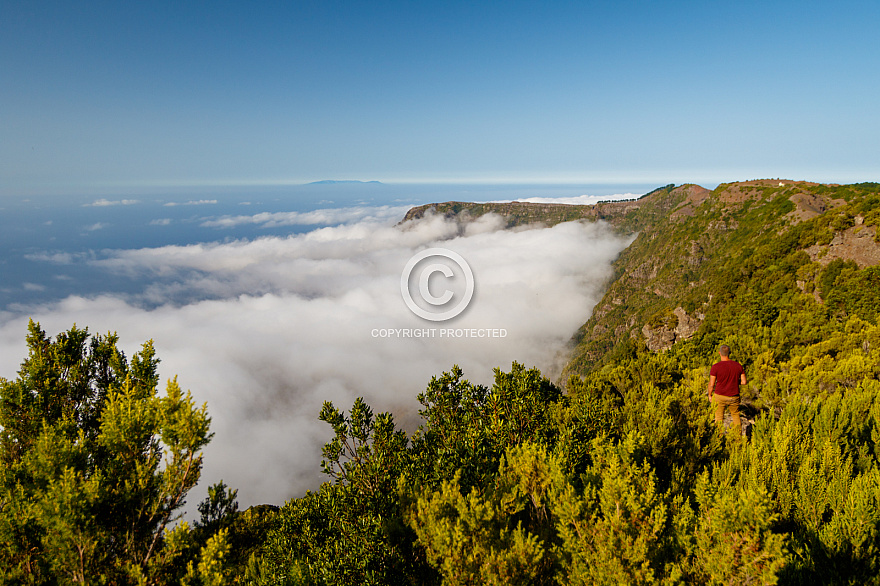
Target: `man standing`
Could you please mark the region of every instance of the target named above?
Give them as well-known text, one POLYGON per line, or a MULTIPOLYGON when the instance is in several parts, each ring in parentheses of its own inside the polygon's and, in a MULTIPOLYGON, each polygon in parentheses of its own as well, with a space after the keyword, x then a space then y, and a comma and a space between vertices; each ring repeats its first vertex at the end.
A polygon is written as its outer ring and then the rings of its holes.
POLYGON ((737 362, 729 358, 730 347, 722 344, 719 348, 720 361, 711 366, 708 388, 708 393, 715 406, 715 423, 721 426, 725 409, 729 409, 733 428, 738 437, 741 432, 741 424, 739 412, 740 399, 739 394, 739 387, 747 383, 742 366, 737 362))

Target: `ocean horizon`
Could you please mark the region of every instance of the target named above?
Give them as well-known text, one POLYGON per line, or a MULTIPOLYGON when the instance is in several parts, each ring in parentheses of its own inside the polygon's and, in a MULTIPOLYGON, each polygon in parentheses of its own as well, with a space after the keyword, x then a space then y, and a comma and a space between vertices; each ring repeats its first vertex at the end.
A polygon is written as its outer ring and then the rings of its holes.
POLYGON ((92 195, 4 196, 0 201, 0 309, 14 314, 73 295, 86 296, 111 293, 128 294, 137 291, 144 283, 130 274, 124 276, 96 268, 94 261, 103 257, 104 251, 162 247, 286 236, 356 221, 372 212, 392 223, 402 220, 407 209, 423 204, 447 201, 492 201, 550 199, 566 203, 588 203, 646 193, 658 185, 640 183, 618 184, 529 185, 517 184, 389 184, 373 181, 321 181, 302 185, 223 188, 193 188, 177 191, 92 195))

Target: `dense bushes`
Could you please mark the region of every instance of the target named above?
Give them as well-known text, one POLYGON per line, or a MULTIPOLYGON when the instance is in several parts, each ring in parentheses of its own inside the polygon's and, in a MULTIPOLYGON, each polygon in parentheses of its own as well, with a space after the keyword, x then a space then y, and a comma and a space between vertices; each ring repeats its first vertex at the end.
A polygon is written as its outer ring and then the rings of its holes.
MULTIPOLYGON (((89 575, 97 583, 179 582, 193 584, 425 584, 872 583, 880 571, 880 327, 854 316, 842 321, 827 317, 824 340, 795 345, 784 359, 774 357, 775 326, 728 339, 747 365, 753 422, 747 437, 733 437, 714 426, 704 392, 712 350, 701 336, 657 354, 632 340, 621 347, 613 362, 570 381, 565 394, 537 371, 515 363, 509 372, 497 371, 492 387, 471 384, 457 367, 433 380, 419 397, 425 424, 411 437, 395 427, 391 414, 376 414, 360 399, 347 414, 326 403, 320 415, 335 432, 324 450, 324 469, 333 480, 277 510, 270 507, 238 512, 234 492, 218 484, 199 507, 202 518, 193 528, 163 526, 178 501, 160 501, 162 474, 191 487, 171 459, 162 472, 140 464, 129 468, 119 443, 141 428, 147 462, 156 462, 149 429, 174 437, 191 437, 197 449, 207 439, 204 415, 172 386, 167 397, 155 397, 155 361, 148 346, 129 363, 115 349, 115 339, 98 337, 87 347, 85 332, 75 329, 52 342, 33 325, 30 356, 18 381, 4 383, 4 503, 2 522, 7 580, 16 583, 69 583, 89 575), (138 502, 164 512, 124 541, 122 524, 138 502), (39 427, 30 422, 27 397, 45 402, 40 410, 53 416, 39 427), (139 557, 150 539, 158 544, 153 562, 139 557), (80 568, 66 552, 85 551, 80 568), (66 430, 76 420, 82 430, 71 437, 66 430), (135 411, 125 401, 143 401, 135 411)), ((190 446, 179 457, 198 458, 190 446)))
POLYGON ((358 582, 363 583, 525 584, 714 583, 864 583, 876 579, 880 541, 880 476, 877 442, 880 438, 880 327, 851 317, 827 340, 796 348, 789 359, 774 363, 772 351, 761 352, 773 334, 757 339, 741 334, 734 343, 751 357, 747 371, 756 397, 773 388, 775 411, 759 410, 748 439, 727 436, 712 424, 704 388, 710 356, 698 355, 698 340, 657 355, 634 343, 615 362, 571 382, 565 396, 536 372, 515 364, 510 373, 498 372, 492 389, 469 384, 457 368, 432 381, 422 399, 425 424, 408 442, 391 430, 389 417, 364 418, 364 404, 357 401, 350 416, 334 415, 337 434, 326 453, 335 458, 344 420, 360 421, 361 437, 374 447, 347 461, 347 477, 285 505, 277 516, 275 530, 254 559, 272 579, 253 580, 257 584, 358 582), (362 483, 359 475, 373 475, 375 483, 362 483))
MULTIPOLYGON (((182 392, 175 379, 168 381, 164 396, 158 393, 157 359, 150 341, 129 361, 117 347, 116 335, 90 337, 87 331, 75 327, 52 340, 32 321, 27 336, 28 354, 15 381, 0 380, 0 579, 5 584, 174 584, 188 579, 197 583, 223 574, 217 567, 228 549, 226 528, 192 533, 185 523, 173 527, 186 493, 198 482, 202 459, 201 450, 211 438, 206 407, 196 407, 189 393, 182 392)), ((214 500, 226 502, 226 489, 215 489, 214 500)))
MULTIPOLYGON (((115 339, 97 337, 87 353, 84 332, 75 329, 52 343, 34 325, 24 379, 4 383, 4 535, 8 580, 24 583, 63 583, 88 574, 119 583, 136 583, 142 576, 187 583, 298 584, 460 584, 777 583, 802 584, 871 583, 880 573, 880 328, 855 316, 842 321, 823 313, 824 339, 796 345, 782 358, 773 349, 785 330, 778 324, 727 338, 746 365, 754 420, 747 438, 727 436, 712 423, 704 388, 712 349, 703 335, 658 354, 633 341, 621 346, 612 362, 570 382, 566 394, 534 370, 515 363, 509 373, 498 370, 492 388, 471 384, 457 368, 434 379, 420 396, 424 425, 411 437, 396 428, 391 414, 376 414, 360 399, 347 414, 326 403, 321 415, 335 433, 324 450, 324 469, 334 480, 283 507, 237 512, 234 492, 221 485, 211 488, 194 529, 163 530, 161 518, 119 545, 100 546, 102 539, 125 534, 115 524, 133 502, 150 503, 159 493, 121 490, 102 469, 114 470, 116 481, 149 472, 149 467, 127 468, 118 445, 136 422, 124 401, 145 401, 139 411, 160 426, 167 412, 196 432, 193 446, 204 445, 204 416, 171 386, 167 398, 154 398, 155 362, 148 345, 130 364, 114 350, 115 339), (39 409, 55 418, 37 427, 27 415, 27 396, 47 403, 39 409), (155 561, 140 561, 138 540, 159 539, 155 561), (82 543, 91 545, 80 571, 64 552, 82 543), (66 429, 75 421, 82 422, 72 444, 66 429), (80 459, 77 453, 92 448, 95 456, 80 459)), ((174 501, 155 509, 173 513, 174 501)), ((195 458, 191 447, 180 454, 195 458)))

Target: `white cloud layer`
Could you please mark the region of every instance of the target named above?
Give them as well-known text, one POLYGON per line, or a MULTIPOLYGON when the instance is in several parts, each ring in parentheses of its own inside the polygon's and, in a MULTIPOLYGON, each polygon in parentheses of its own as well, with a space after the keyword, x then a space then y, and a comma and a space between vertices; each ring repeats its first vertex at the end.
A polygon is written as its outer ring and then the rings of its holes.
POLYGON ((182 206, 203 205, 213 205, 218 203, 218 200, 214 199, 204 199, 200 200, 192 200, 185 202, 168 202, 162 205, 168 207, 182 206))
MULTIPOLYGON (((114 251, 99 259, 78 259, 112 271, 133 275, 149 283, 141 296, 71 297, 50 306, 32 308, 31 314, 52 336, 76 323, 95 332, 117 331, 129 356, 147 339, 155 340, 163 380, 177 374, 182 387, 191 389, 198 402, 207 401, 215 437, 207 449, 202 486, 190 496, 191 505, 204 497, 205 485, 222 479, 239 490, 240 504, 277 503, 320 485, 320 446, 330 439, 330 427, 316 419, 325 399, 348 411, 355 397, 363 396, 376 412, 391 410, 410 433, 418 424, 416 396, 434 376, 458 363, 472 382, 491 383, 493 366, 507 370, 513 360, 556 374, 569 336, 587 319, 610 273, 610 263, 628 243, 601 224, 567 223, 553 227, 502 231, 498 218, 487 216, 465 228, 435 216, 397 227, 378 219, 374 208, 372 218, 284 238, 114 251), (445 324, 424 321, 410 312, 400 296, 401 271, 409 258, 419 250, 438 246, 457 252, 471 264, 477 291, 467 311, 445 324), (504 328, 508 336, 494 339, 376 338, 373 330, 393 328, 446 328, 504 328)), ((12 379, 24 354, 27 315, 0 314, 0 375, 12 379)))
POLYGON ((139 200, 133 199, 109 200, 103 198, 96 200, 90 204, 84 204, 84 207, 102 207, 124 205, 134 205, 139 203, 139 200))
POLYGON ((223 216, 219 218, 206 220, 200 224, 204 227, 231 228, 242 225, 256 225, 267 228, 298 225, 333 225, 368 220, 379 221, 402 217, 409 208, 405 206, 391 206, 369 207, 360 206, 356 207, 322 209, 305 212, 267 212, 251 215, 223 216))
POLYGON ((600 202, 611 201, 631 200, 638 199, 642 194, 623 193, 625 194, 617 194, 600 196, 592 195, 583 195, 571 197, 559 197, 555 198, 541 197, 536 197, 522 198, 515 200, 498 200, 492 203, 506 203, 512 201, 536 203, 562 204, 579 205, 593 205, 600 202))

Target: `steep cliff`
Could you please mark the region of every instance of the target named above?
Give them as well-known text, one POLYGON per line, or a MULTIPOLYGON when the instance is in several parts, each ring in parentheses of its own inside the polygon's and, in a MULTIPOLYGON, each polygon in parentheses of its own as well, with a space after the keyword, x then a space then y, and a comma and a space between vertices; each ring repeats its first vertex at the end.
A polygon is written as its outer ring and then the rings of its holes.
MULTIPOLYGON (((785 303, 793 303, 794 293, 808 294, 821 303, 834 286, 829 271, 868 284, 880 259, 877 227, 880 216, 880 184, 831 185, 774 179, 721 184, 713 192, 696 185, 666 186, 633 201, 600 203, 592 206, 572 206, 557 204, 448 202, 415 208, 406 215, 408 221, 433 212, 466 221, 490 212, 506 218, 508 226, 535 223, 552 224, 574 220, 607 222, 621 232, 638 235, 614 263, 615 274, 589 320, 575 334, 571 342, 571 357, 563 377, 587 372, 612 354, 615 348, 634 340, 654 351, 666 350, 678 342, 696 337, 714 342, 713 332, 740 314, 750 315, 754 327, 772 327, 785 303)), ((844 299, 836 301, 839 310, 871 318, 872 291, 847 291, 844 299)))

